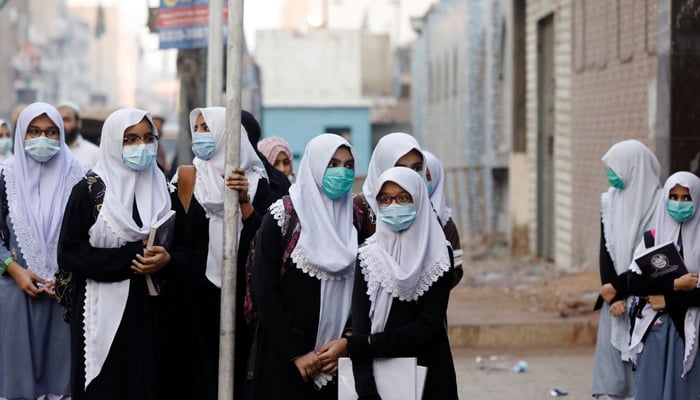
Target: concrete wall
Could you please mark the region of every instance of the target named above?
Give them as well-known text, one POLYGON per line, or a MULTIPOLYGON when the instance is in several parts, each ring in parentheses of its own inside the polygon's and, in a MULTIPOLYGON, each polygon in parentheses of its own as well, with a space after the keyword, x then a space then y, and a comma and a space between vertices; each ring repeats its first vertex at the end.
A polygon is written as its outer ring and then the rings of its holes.
POLYGON ((316 105, 338 105, 357 104, 362 97, 361 40, 361 32, 357 31, 322 30, 318 29, 302 33, 291 30, 280 30, 258 31, 256 35, 255 58, 261 69, 263 106, 316 105))
MULTIPOLYGON (((424 139, 422 145, 436 154, 446 167, 467 165, 474 161, 470 150, 476 150, 468 145, 469 139, 467 114, 471 115, 472 111, 468 103, 468 74, 479 66, 473 64, 479 60, 469 60, 469 45, 477 39, 478 28, 467 31, 467 6, 465 1, 447 2, 443 1, 434 7, 432 12, 426 17, 425 32, 427 52, 424 59, 413 58, 415 63, 425 63, 427 67, 427 81, 415 81, 414 86, 423 85, 428 89, 423 91, 427 96, 426 132, 420 133, 424 139)), ((421 93, 417 89, 413 95, 421 93)), ((419 116, 422 110, 416 110, 419 116)))
POLYGON ((274 136, 281 136, 288 141, 294 154, 294 169, 298 168, 300 159, 304 152, 305 147, 308 141, 319 134, 326 132, 329 127, 349 127, 351 131, 351 138, 349 139, 355 150, 355 168, 356 174, 366 174, 371 151, 371 134, 368 108, 282 108, 266 107, 263 111, 262 123, 263 137, 274 136))
MULTIPOLYGON (((528 194, 520 193, 514 199, 527 195, 530 208, 529 239, 531 253, 536 254, 538 241, 537 218, 538 189, 537 184, 537 140, 538 136, 537 71, 537 31, 538 23, 541 19, 553 14, 554 18, 555 107, 554 170, 554 216, 555 220, 554 233, 554 260, 561 269, 569 269, 574 265, 573 248, 577 242, 572 239, 575 224, 572 218, 573 203, 572 194, 573 178, 571 162, 572 155, 571 122, 571 1, 561 0, 532 0, 527 2, 526 15, 526 56, 527 104, 526 108, 527 144, 527 172, 521 171, 513 174, 511 181, 528 175, 530 183, 528 194)), ((597 237, 589 239, 597 241, 597 237)))
POLYGON ((360 66, 362 73, 362 92, 363 96, 389 97, 393 95, 393 78, 394 58, 389 35, 380 35, 363 33, 361 37, 361 62, 360 66))
POLYGON ((509 3, 501 0, 441 0, 418 23, 420 34, 414 45, 413 62, 413 121, 416 134, 423 146, 436 154, 446 167, 470 168, 468 180, 456 179, 452 204, 469 217, 469 232, 479 235, 504 237, 509 230, 508 205, 508 159, 511 147, 510 132, 511 127, 504 124, 508 116, 503 107, 512 96, 507 93, 503 78, 506 69, 504 33, 510 31, 507 15, 509 3))

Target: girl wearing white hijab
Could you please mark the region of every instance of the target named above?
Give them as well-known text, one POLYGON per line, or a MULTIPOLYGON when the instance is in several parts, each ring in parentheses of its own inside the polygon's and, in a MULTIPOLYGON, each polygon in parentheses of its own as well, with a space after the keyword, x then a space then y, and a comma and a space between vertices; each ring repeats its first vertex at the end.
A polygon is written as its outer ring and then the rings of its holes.
MULTIPOLYGON (((656 245, 673 242, 682 257, 688 273, 676 279, 666 276, 653 278, 642 275, 636 262, 632 261, 630 268, 634 273, 629 281, 630 291, 637 296, 647 296, 648 302, 635 326, 631 341, 631 350, 636 353, 637 372, 635 400, 663 400, 696 398, 700 392, 700 369, 696 359, 698 348, 698 329, 700 322, 700 291, 697 287, 700 268, 700 219, 697 214, 700 203, 700 178, 689 172, 677 172, 669 177, 664 185, 661 199, 657 204, 655 241, 656 245)), ((639 244, 636 254, 643 252, 644 246, 639 244)))
POLYGON ((414 170, 420 174, 424 174, 424 158, 420 145, 414 137, 406 133, 394 132, 383 136, 378 142, 373 152, 369 163, 367 176, 363 184, 362 193, 353 196, 353 202, 362 215, 361 223, 359 231, 360 243, 373 234, 375 229, 378 206, 372 195, 377 189, 377 181, 380 175, 389 168, 396 166, 403 166, 414 170))
MULTIPOLYGON (((226 132, 225 128, 226 110, 223 106, 192 109, 190 116, 195 172, 194 188, 186 214, 188 242, 192 251, 192 261, 184 268, 178 268, 170 286, 166 288, 173 313, 171 319, 175 326, 170 332, 176 332, 173 348, 175 371, 175 393, 184 398, 217 399, 221 273, 223 261, 223 225, 225 188, 239 191, 240 214, 236 300, 236 336, 234 384, 235 399, 243 397, 245 367, 255 328, 244 323, 243 300, 245 293, 245 264, 250 245, 271 202, 267 174, 244 129, 241 126, 240 147, 240 166, 224 181, 226 132)), ((172 180, 178 191, 171 197, 175 209, 185 214, 185 208, 180 199, 179 171, 172 180)))
POLYGON ((342 137, 332 134, 322 134, 312 139, 307 145, 298 172, 296 183, 291 186, 290 195, 274 203, 263 220, 256 242, 252 274, 253 295, 259 316, 254 377, 251 386, 251 398, 337 399, 337 358, 346 354, 346 340, 342 337, 349 323, 354 267, 358 246, 356 229, 353 225, 354 213, 350 190, 354 181, 354 158, 351 145, 342 137), (292 249, 282 243, 289 232, 296 244, 292 249), (291 219, 296 219, 299 224, 292 224, 291 219))
POLYGON ((457 399, 456 376, 445 324, 451 281, 452 256, 440 225, 433 212, 424 180, 412 170, 401 167, 387 169, 379 178, 372 197, 379 206, 376 232, 359 251, 352 305, 352 335, 348 347, 353 364, 357 392, 360 399, 378 399, 372 369, 372 358, 417 357, 417 364, 428 367, 423 399, 457 399))
POLYGON ((7 120, 0 119, 0 162, 1 162, 12 156, 12 145, 11 126, 7 120))
POLYGON ((661 193, 659 178, 659 164, 654 154, 643 144, 636 140, 625 140, 612 146, 602 158, 607 170, 606 174, 611 186, 601 197, 601 231, 600 254, 601 295, 595 308, 601 308, 593 374, 593 398, 621 399, 634 396, 635 377, 629 349, 630 331, 629 309, 632 299, 627 289, 627 272, 634 250, 645 231, 651 229, 661 193))
POLYGON ((99 160, 93 171, 75 186, 66 208, 59 248, 59 263, 62 269, 72 273, 73 286, 71 319, 73 356, 72 399, 152 399, 160 396, 161 386, 158 377, 159 372, 158 298, 148 296, 145 274, 158 274, 175 257, 160 245, 144 248, 151 226, 172 209, 166 179, 155 163, 157 151, 157 132, 147 111, 130 108, 114 111, 105 121, 102 131, 99 160))
POLYGON ((74 159, 63 140, 64 132, 61 116, 53 106, 45 103, 35 103, 26 107, 18 116, 14 156, 3 162, 0 180, 0 198, 3 202, 0 226, 4 243, 0 250, 0 322, 0 398, 36 398, 44 394, 53 399, 70 394, 70 329, 63 321, 61 307, 53 298, 53 276, 57 269, 57 245, 64 209, 72 187, 87 172, 87 167, 74 159))

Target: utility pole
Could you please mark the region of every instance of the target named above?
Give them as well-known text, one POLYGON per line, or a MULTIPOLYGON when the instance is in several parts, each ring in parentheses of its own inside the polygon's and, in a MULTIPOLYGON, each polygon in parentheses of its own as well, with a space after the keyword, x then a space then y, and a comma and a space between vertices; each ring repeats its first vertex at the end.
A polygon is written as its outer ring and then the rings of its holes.
MULTIPOLYGON (((233 379, 236 308, 235 309, 236 289, 236 279, 238 244, 239 197, 238 192, 227 188, 225 192, 224 205, 224 250, 221 289, 221 298, 218 397, 219 400, 231 400, 233 396, 233 379)), ((241 73, 243 30, 243 0, 229 0, 227 56, 226 91, 226 134, 225 175, 229 177, 234 167, 240 166, 241 106, 241 73)))
POLYGON ((209 23, 208 40, 206 90, 206 103, 207 107, 220 106, 222 102, 223 58, 223 0, 209 0, 209 23))

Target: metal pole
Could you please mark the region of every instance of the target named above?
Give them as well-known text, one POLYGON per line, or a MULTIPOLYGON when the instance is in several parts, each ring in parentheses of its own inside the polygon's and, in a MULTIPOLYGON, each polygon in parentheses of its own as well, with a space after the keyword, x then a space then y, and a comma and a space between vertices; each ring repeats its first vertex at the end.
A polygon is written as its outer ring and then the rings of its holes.
MULTIPOLYGON (((218 400, 231 400, 233 396, 233 379, 235 328, 236 312, 235 308, 236 290, 236 278, 238 243, 238 221, 239 215, 238 192, 227 188, 225 192, 224 236, 224 248, 221 290, 220 338, 218 392, 218 400)), ((229 0, 226 87, 226 129, 227 135, 225 160, 225 175, 229 176, 233 168, 240 164, 239 158, 241 123, 241 74, 243 27, 243 0, 229 0)))
POLYGON ((223 0, 209 0, 209 25, 208 40, 207 63, 206 92, 206 103, 207 107, 218 106, 222 105, 223 56, 223 0))

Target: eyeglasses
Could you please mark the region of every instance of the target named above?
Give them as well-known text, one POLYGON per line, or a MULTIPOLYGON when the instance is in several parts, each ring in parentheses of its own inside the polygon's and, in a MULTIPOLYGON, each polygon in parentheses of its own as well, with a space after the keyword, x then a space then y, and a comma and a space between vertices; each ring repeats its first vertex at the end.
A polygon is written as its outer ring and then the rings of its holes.
POLYGON ((395 196, 390 196, 383 194, 378 194, 377 199, 378 203, 383 206, 387 206, 391 204, 395 201, 400 205, 404 205, 412 203, 412 198, 410 194, 404 192, 399 194, 395 196))
POLYGON ((152 134, 148 134, 141 136, 134 134, 129 134, 124 136, 123 141, 123 145, 129 146, 132 145, 136 145, 140 143, 147 144, 152 144, 158 142, 158 136, 152 134))
POLYGON ((60 135, 60 132, 58 128, 52 127, 44 129, 39 128, 34 126, 30 126, 27 130, 27 135, 31 138, 38 138, 44 134, 47 138, 54 139, 58 139, 60 135))

